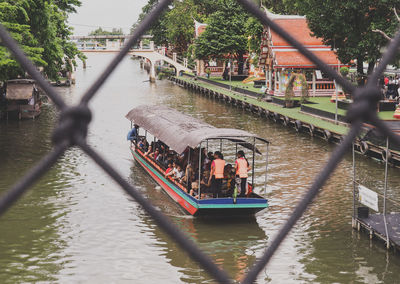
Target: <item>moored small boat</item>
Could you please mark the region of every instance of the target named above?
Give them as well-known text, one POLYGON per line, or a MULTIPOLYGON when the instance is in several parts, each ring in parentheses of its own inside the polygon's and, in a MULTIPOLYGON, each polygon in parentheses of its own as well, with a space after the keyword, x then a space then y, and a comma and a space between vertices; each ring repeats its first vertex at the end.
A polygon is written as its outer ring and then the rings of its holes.
POLYGON ((254 166, 256 154, 262 154, 257 148, 257 142, 268 147, 269 141, 242 130, 223 128, 217 128, 196 119, 163 106, 152 106, 144 105, 132 109, 126 116, 135 126, 132 131, 132 141, 130 149, 134 158, 145 170, 162 188, 186 213, 196 216, 214 216, 253 215, 257 212, 268 207, 268 201, 256 192, 254 185, 254 166), (216 147, 221 150, 223 145, 228 148, 227 159, 234 161, 238 153, 245 153, 242 149, 252 153, 252 165, 247 161, 248 168, 252 168, 251 181, 241 188, 247 189, 245 193, 241 191, 240 181, 231 167, 224 162, 224 172, 220 179, 220 185, 216 186, 214 183, 216 175, 212 179, 213 164, 206 155, 212 149, 216 147), (180 168, 185 169, 185 175, 177 178, 170 174, 172 159, 176 163, 175 174, 180 168), (139 135, 139 132, 144 130, 145 135, 139 135), (146 139, 152 139, 151 145, 146 139))
POLYGON ((8 118, 13 116, 19 119, 27 118, 32 119, 40 115, 41 111, 41 102, 39 92, 35 85, 34 80, 28 79, 16 79, 12 80, 8 80, 5 85, 5 112, 8 118))

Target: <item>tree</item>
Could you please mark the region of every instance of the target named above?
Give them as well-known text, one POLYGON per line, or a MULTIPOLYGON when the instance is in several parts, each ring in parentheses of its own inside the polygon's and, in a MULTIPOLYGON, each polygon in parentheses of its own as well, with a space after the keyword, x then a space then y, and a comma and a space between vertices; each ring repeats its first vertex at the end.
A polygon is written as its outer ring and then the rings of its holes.
POLYGON ((277 14, 298 14, 298 10, 296 6, 297 5, 294 5, 292 0, 258 0, 255 2, 259 3, 265 7, 269 10, 277 14))
MULTIPOLYGON (((163 45, 163 44, 167 45, 168 41, 165 22, 165 14, 168 13, 169 9, 168 7, 157 20, 153 23, 148 31, 149 34, 153 36, 153 41, 154 41, 156 45, 163 45)), ((132 34, 134 30, 137 26, 145 17, 148 14, 158 5, 159 1, 160 0, 149 0, 147 4, 142 8, 142 13, 139 15, 138 22, 134 23, 131 29, 132 34)))
POLYGON ((249 17, 245 25, 246 35, 248 39, 248 50, 251 52, 258 54, 260 53, 261 41, 261 39, 263 31, 263 26, 258 19, 257 19, 253 17, 249 17))
POLYGON ((219 10, 209 16, 207 29, 199 37, 196 41, 195 52, 195 56, 199 59, 220 58, 226 56, 232 56, 238 61, 238 73, 243 74, 243 57, 247 50, 247 41, 245 24, 249 16, 235 0, 220 0, 219 10))
POLYGON ((322 38, 325 44, 330 45, 336 49, 339 59, 344 63, 348 63, 353 59, 357 59, 357 70, 359 74, 364 74, 363 67, 364 61, 369 63, 368 73, 372 71, 377 59, 381 57, 380 48, 385 46, 387 41, 380 35, 372 31, 377 28, 386 31, 393 29, 393 21, 390 20, 393 16, 391 9, 387 7, 395 7, 399 8, 400 4, 398 0, 365 0, 361 1, 345 0, 341 1, 329 0, 322 1, 316 0, 296 0, 295 5, 298 10, 306 15, 310 28, 314 35, 322 38))
POLYGON ((118 28, 113 28, 112 31, 110 31, 104 30, 100 27, 95 30, 89 33, 90 36, 103 35, 123 35, 123 31, 122 28, 116 29, 118 28))
POLYGON ((193 1, 189 0, 181 2, 176 1, 173 8, 165 15, 164 20, 165 25, 166 29, 166 35, 169 43, 173 46, 175 51, 179 53, 185 52, 194 39, 194 35, 195 31, 194 26, 194 17, 196 14, 196 10, 193 1))
MULTIPOLYGON (((50 79, 57 80, 59 71, 63 69, 72 70, 73 65, 76 65, 75 59, 76 55, 84 61, 85 56, 78 50, 74 44, 69 41, 69 37, 72 33, 72 29, 66 24, 68 17, 68 13, 75 12, 75 7, 80 5, 80 1, 75 0, 0 0, 0 19, 2 23, 8 30, 31 60, 38 66, 44 67, 44 72, 50 79)), ((0 80, 5 80, 19 76, 24 76, 25 73, 16 61, 4 47, 0 46, 0 69, 1 71, 0 80)))
MULTIPOLYGON (((46 63, 43 59, 43 48, 40 48, 38 43, 32 34, 29 25, 27 24, 29 19, 25 9, 26 5, 26 1, 0 1, 0 21, 8 30, 13 38, 18 42, 25 53, 37 66, 46 66, 46 63)), ((0 44, 0 80, 3 81, 20 76, 22 77, 26 74, 17 61, 13 57, 10 51, 0 44)))
POLYGON ((32 33, 38 41, 40 46, 44 49, 43 58, 47 64, 44 71, 49 78, 55 80, 59 79, 59 72, 64 69, 71 70, 73 65, 76 64, 74 59, 76 55, 81 58, 85 58, 84 57, 73 44, 68 41, 69 36, 72 34, 72 30, 66 23, 69 11, 74 11, 74 6, 79 6, 81 1, 73 0, 24 0, 30 3, 27 12, 32 33), (57 3, 62 6, 57 6, 57 3))

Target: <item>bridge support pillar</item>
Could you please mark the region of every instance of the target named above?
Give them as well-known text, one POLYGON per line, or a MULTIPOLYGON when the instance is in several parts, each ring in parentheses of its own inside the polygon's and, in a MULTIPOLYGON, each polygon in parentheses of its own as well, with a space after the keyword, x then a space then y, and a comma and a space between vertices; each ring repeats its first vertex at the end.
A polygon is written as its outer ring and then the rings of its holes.
POLYGON ((155 63, 156 62, 151 61, 151 63, 149 75, 150 76, 149 79, 151 83, 155 83, 156 79, 155 63))

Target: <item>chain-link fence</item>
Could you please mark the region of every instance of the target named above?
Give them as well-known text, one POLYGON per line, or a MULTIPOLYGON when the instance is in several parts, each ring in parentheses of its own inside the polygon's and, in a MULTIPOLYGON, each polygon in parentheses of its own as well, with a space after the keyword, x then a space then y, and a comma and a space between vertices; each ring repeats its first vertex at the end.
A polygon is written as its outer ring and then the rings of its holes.
MULTIPOLYGON (((21 65, 52 100, 61 113, 58 124, 53 133, 53 149, 16 184, 3 195, 0 200, 0 214, 4 213, 25 192, 43 175, 47 172, 68 149, 73 146, 78 146, 121 186, 128 194, 132 196, 157 223, 174 240, 213 277, 220 283, 231 283, 235 281, 223 270, 222 270, 164 215, 142 196, 136 188, 128 183, 120 174, 91 147, 87 143, 86 137, 89 124, 91 120, 91 112, 87 105, 105 81, 128 52, 151 25, 173 0, 161 0, 157 6, 146 16, 133 33, 131 38, 100 76, 84 94, 79 104, 72 106, 68 106, 42 76, 4 27, 0 24, 0 36, 3 45, 9 49, 21 65)), ((321 70, 343 87, 346 92, 352 94, 354 101, 347 114, 347 120, 351 126, 349 132, 340 145, 335 149, 327 163, 317 176, 307 192, 261 257, 257 261, 244 278, 242 283, 253 283, 261 271, 268 263, 281 243, 314 199, 331 174, 347 152, 351 149, 353 141, 359 133, 363 123, 367 122, 375 126, 395 144, 400 145, 400 137, 392 132, 377 116, 376 107, 381 95, 378 85, 378 79, 390 62, 394 59, 400 43, 400 32, 399 30, 389 44, 386 52, 365 86, 355 87, 293 38, 284 30, 270 19, 253 3, 248 0, 238 0, 243 7, 261 21, 263 25, 268 26, 315 64, 321 70)))

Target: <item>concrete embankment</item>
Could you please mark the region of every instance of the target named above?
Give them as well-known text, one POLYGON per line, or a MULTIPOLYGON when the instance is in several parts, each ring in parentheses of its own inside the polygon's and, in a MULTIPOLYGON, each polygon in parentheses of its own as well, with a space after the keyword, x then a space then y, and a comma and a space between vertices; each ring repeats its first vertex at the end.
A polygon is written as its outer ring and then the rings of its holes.
MULTIPOLYGON (((298 132, 305 132, 312 136, 319 137, 329 142, 339 143, 349 130, 349 126, 345 123, 336 124, 330 119, 308 113, 303 112, 300 107, 290 108, 285 108, 278 104, 265 101, 261 99, 261 95, 244 90, 235 91, 229 90, 229 86, 224 86, 220 83, 216 84, 208 80, 201 78, 196 78, 189 76, 180 76, 178 77, 170 77, 170 80, 185 88, 192 90, 199 94, 236 107, 239 107, 261 117, 264 117, 282 125, 293 128, 298 132)), ((355 142, 355 149, 362 154, 380 160, 385 160, 386 156, 384 147, 358 138, 355 142)), ((391 150, 388 155, 390 164, 400 167, 400 152, 391 150)))

